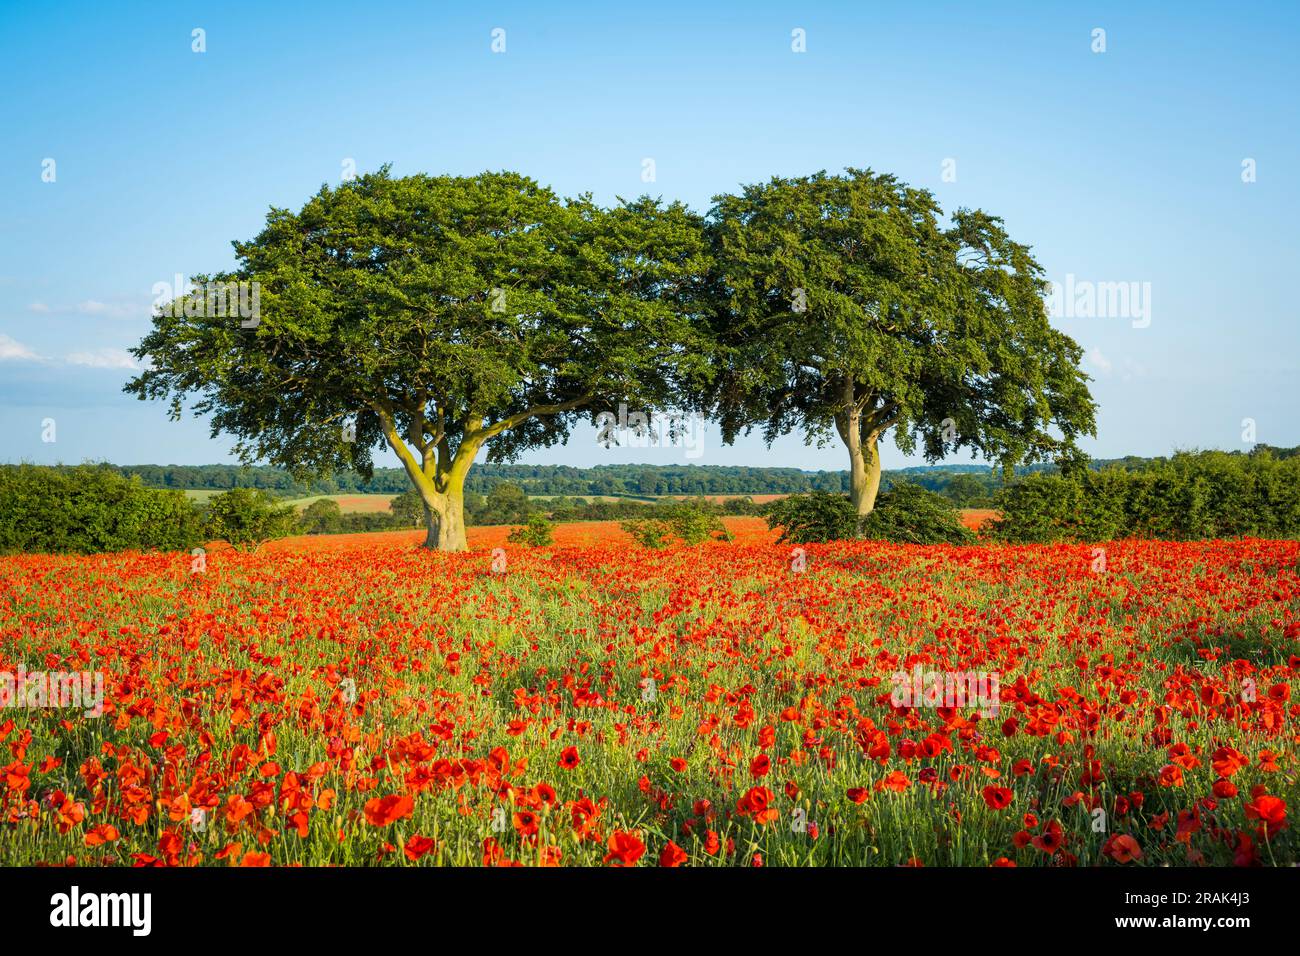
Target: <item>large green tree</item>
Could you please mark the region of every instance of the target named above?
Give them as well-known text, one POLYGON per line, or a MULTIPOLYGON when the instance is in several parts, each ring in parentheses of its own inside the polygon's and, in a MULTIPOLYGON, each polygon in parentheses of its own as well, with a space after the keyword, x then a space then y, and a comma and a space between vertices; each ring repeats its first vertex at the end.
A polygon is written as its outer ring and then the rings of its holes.
POLYGON ((706 351, 690 346, 692 304, 704 262, 702 223, 686 207, 645 198, 603 209, 585 195, 568 201, 524 176, 506 172, 464 177, 418 175, 396 178, 386 168, 334 188, 324 187, 297 212, 272 208, 257 238, 234 244, 238 267, 225 274, 199 277, 196 283, 257 282, 260 314, 251 319, 194 304, 196 292, 158 310, 152 330, 133 352, 147 367, 125 387, 142 398, 171 399, 174 419, 190 397, 194 412, 210 416, 213 433, 232 434, 242 460, 266 460, 308 477, 348 466, 370 476, 373 450, 386 444, 395 452, 422 501, 428 528, 427 547, 459 551, 466 546, 463 506, 465 477, 481 451, 492 461, 508 461, 525 449, 564 441, 577 417, 614 408, 621 400, 653 409, 671 403, 674 382, 697 373, 706 351))
POLYGON ((705 320, 722 353, 715 373, 696 398, 721 420, 725 442, 758 425, 768 442, 796 428, 821 445, 837 433, 850 453, 852 502, 859 516, 872 511, 881 481, 880 440, 890 429, 901 450, 911 453, 919 446, 931 462, 964 447, 1008 467, 1021 461, 1077 459, 1076 437, 1095 432, 1094 406, 1079 366, 1081 347, 1047 322, 1042 270, 1027 247, 1010 240, 1000 220, 979 211, 959 210, 946 223, 933 195, 871 170, 848 169, 844 175, 818 174, 748 186, 737 195, 717 196, 706 225, 714 264, 708 282, 712 304, 705 320))

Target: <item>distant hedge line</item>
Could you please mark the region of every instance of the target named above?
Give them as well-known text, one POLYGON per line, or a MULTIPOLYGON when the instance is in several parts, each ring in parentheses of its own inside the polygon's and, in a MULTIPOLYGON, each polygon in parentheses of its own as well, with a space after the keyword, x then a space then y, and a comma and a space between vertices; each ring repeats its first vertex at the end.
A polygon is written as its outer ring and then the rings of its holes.
MULTIPOLYGON (((996 504, 1002 518, 983 527, 982 538, 1012 542, 1097 542, 1131 537, 1182 540, 1242 537, 1300 537, 1300 458, 1202 452, 1181 454, 1135 471, 1117 467, 1068 473, 1042 473, 1023 476, 999 493, 996 504)), ((243 502, 240 490, 222 496, 228 520, 189 501, 181 491, 153 489, 111 467, 90 465, 54 468, 20 464, 0 467, 0 553, 93 553, 124 550, 189 550, 206 540, 239 538, 238 526, 270 522, 268 537, 297 532, 336 532, 411 526, 417 516, 396 508, 394 514, 339 515, 337 503, 322 504, 300 517, 283 508, 277 518, 271 499, 243 502)), ((761 508, 748 501, 708 507, 713 513, 768 513, 770 525, 783 527, 786 540, 810 541, 859 536, 898 541, 959 543, 968 537, 945 500, 906 483, 881 495, 876 514, 860 523, 842 496, 822 493, 795 497, 761 508)), ((643 517, 655 513, 654 506, 624 503, 575 508, 576 503, 556 501, 553 519, 643 517)), ((498 519, 513 523, 526 521, 535 508, 520 490, 500 488, 484 506, 513 492, 523 510, 498 519)))
POLYGON ((146 488, 138 478, 124 477, 108 466, 79 466, 57 469, 31 465, 0 467, 0 553, 92 553, 123 550, 188 550, 202 542, 202 514, 181 492, 146 488))
POLYGON ((1178 540, 1242 537, 1294 537, 1300 534, 1300 458, 1276 459, 1268 455, 1243 456, 1220 452, 1179 453, 1170 460, 1136 471, 1117 469, 1085 470, 1067 475, 1056 473, 1025 476, 999 493, 995 503, 1003 517, 985 529, 991 538, 1017 542, 1096 542, 1130 537, 1178 540))

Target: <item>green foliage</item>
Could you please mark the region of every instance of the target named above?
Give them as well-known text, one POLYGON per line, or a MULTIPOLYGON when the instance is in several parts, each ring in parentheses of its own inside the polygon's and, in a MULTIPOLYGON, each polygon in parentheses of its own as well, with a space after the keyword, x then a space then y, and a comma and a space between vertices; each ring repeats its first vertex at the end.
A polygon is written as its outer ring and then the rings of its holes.
POLYGON ((197 509, 179 491, 163 491, 145 488, 138 478, 125 478, 108 466, 45 467, 32 465, 0 466, 0 553, 94 553, 132 549, 173 551, 190 549, 203 542, 197 509))
POLYGON ((766 505, 766 518, 769 529, 782 528, 778 541, 799 544, 848 539, 856 536, 859 521, 857 513, 846 496, 819 491, 809 494, 793 495, 766 505))
POLYGON ((765 509, 769 529, 782 528, 779 541, 799 544, 843 540, 857 537, 903 543, 968 543, 974 540, 973 534, 961 524, 959 516, 944 497, 912 483, 902 482, 880 495, 872 512, 861 519, 847 497, 822 492, 792 496, 769 504, 765 509))
POLYGON ((1284 537, 1300 536, 1300 457, 1278 459, 1267 453, 1240 455, 1219 452, 1179 453, 1172 458, 1134 470, 1115 468, 1081 471, 1070 475, 1042 474, 1023 477, 999 495, 998 505, 1003 517, 988 527, 987 534, 995 539, 1022 542, 1076 541, 1095 542, 1131 537, 1183 540, 1245 536, 1284 537))
POLYGON ((424 519, 423 506, 419 492, 413 487, 408 487, 402 494, 392 499, 389 505, 389 509, 398 520, 405 525, 415 527, 422 523, 424 519))
POLYGON ((236 488, 213 497, 208 503, 206 513, 206 527, 209 538, 226 541, 239 550, 255 550, 268 540, 293 534, 297 529, 297 516, 293 505, 277 506, 274 498, 264 491, 241 488, 236 488))
POLYGON ((705 501, 688 501, 659 505, 654 507, 650 516, 621 522, 620 527, 632 536, 637 543, 648 548, 660 548, 675 540, 687 545, 696 545, 708 540, 731 541, 732 537, 721 521, 718 510, 705 501))
POLYGON ((967 544, 975 541, 975 535, 961 523, 959 515, 945 497, 911 483, 904 482, 879 495, 874 509, 863 520, 860 527, 860 536, 867 539, 916 544, 967 544))
POLYGON ((508 542, 521 544, 531 547, 545 547, 553 544, 553 524, 540 514, 533 514, 526 524, 511 531, 507 538, 508 542))
POLYGON ((981 532, 991 539, 1018 542, 1087 541, 1104 541, 1127 536, 1125 528, 1126 499, 1131 474, 1117 468, 1100 472, 1088 471, 1069 477, 1059 474, 1038 474, 1025 477, 999 494, 997 501, 1000 519, 985 526, 981 532))
POLYGON ((299 527, 302 533, 312 534, 338 533, 343 527, 343 516, 338 502, 328 498, 323 498, 311 503, 303 512, 299 519, 299 527))
MULTIPOLYGON (((235 436, 239 457, 285 466, 299 478, 347 469, 371 476, 373 449, 386 444, 396 452, 431 512, 431 530, 455 527, 442 519, 459 507, 464 478, 482 449, 492 461, 510 461, 523 450, 562 442, 580 415, 628 401, 651 408, 672 403, 674 380, 707 365, 688 320, 705 260, 700 218, 678 203, 665 205, 647 197, 603 209, 586 196, 567 200, 518 173, 488 172, 473 176, 391 176, 386 168, 334 187, 324 186, 298 211, 271 209, 258 236, 236 244, 237 269, 196 281, 258 283, 260 314, 255 325, 193 305, 192 294, 157 311, 152 328, 133 353, 148 367, 124 387, 144 399, 168 400, 177 419, 185 402, 209 417, 214 430, 235 436)), ((465 545, 457 530, 450 530, 440 546, 456 551, 465 545)))
POLYGON ((471 510, 468 506, 474 502, 467 502, 468 518, 474 525, 520 524, 528 521, 535 509, 523 489, 516 485, 503 483, 495 486, 485 500, 480 497, 481 507, 471 510))
POLYGON ((941 487, 935 489, 958 508, 985 508, 992 507, 993 499, 993 483, 989 475, 978 476, 968 473, 960 473, 947 476, 941 487))
POLYGON ((1049 324, 1044 302, 1045 280, 1028 247, 1010 239, 999 219, 978 210, 957 210, 946 227, 934 195, 870 170, 849 169, 842 175, 817 174, 747 186, 737 195, 717 196, 706 225, 715 268, 707 283, 714 299, 706 319, 719 351, 718 373, 700 388, 699 401, 720 419, 725 440, 760 425, 768 442, 797 428, 818 444, 838 436, 869 473, 880 466, 875 442, 891 428, 898 448, 909 454, 919 447, 930 462, 963 447, 1004 464, 1080 457, 1075 438, 1095 432, 1095 408, 1079 366, 1082 348, 1049 324))
POLYGON ((658 506, 663 513, 663 520, 671 534, 688 545, 695 545, 711 539, 729 541, 733 539, 721 521, 718 510, 706 501, 687 501, 658 506))
POLYGON ((651 518, 634 518, 620 522, 620 528, 631 536, 636 543, 643 547, 651 549, 658 549, 667 545, 671 539, 671 533, 665 522, 659 519, 651 518))

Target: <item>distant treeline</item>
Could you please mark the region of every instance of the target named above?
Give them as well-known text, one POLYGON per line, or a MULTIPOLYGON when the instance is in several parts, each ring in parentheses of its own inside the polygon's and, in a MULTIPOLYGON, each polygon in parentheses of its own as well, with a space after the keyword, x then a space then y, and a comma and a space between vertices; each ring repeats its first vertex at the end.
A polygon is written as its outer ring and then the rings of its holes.
MULTIPOLYGON (((839 491, 847 488, 847 472, 808 472, 797 469, 709 465, 662 466, 650 465, 605 465, 586 468, 559 465, 481 464, 474 466, 466 482, 466 490, 488 495, 498 484, 515 484, 531 495, 561 495, 580 496, 778 494, 817 489, 839 491)), ((124 475, 137 475, 149 487, 183 489, 226 489, 234 487, 251 487, 297 496, 350 493, 402 494, 411 484, 400 468, 376 468, 370 481, 352 472, 341 472, 320 480, 298 481, 286 470, 273 467, 214 464, 197 466, 161 465, 116 466, 124 475)))
MULTIPOLYGON (((1296 450, 1258 446, 1251 453, 1203 452, 1178 454, 1169 459, 1127 459, 1096 468, 1020 475, 990 497, 997 477, 984 471, 911 470, 908 475, 894 472, 896 493, 883 495, 875 531, 860 525, 839 488, 810 499, 785 498, 782 505, 758 505, 737 493, 718 505, 698 500, 693 506, 701 515, 798 513, 803 524, 822 522, 826 515, 858 533, 879 532, 888 524, 887 540, 927 540, 916 525, 939 529, 937 540, 948 540, 956 515, 939 515, 947 507, 995 506, 1001 517, 986 530, 990 536, 1016 542, 1103 541, 1132 536, 1168 539, 1226 538, 1239 536, 1290 537, 1300 536, 1300 458, 1296 450), (931 502, 909 484, 931 489, 937 481, 941 497, 931 502), (885 508, 895 498, 901 506, 885 508)), ((417 527, 423 510, 414 488, 401 489, 384 513, 344 515, 335 500, 319 499, 300 514, 268 492, 291 493, 298 489, 239 487, 202 504, 187 499, 180 488, 149 488, 140 470, 103 465, 70 466, 0 465, 0 553, 45 552, 92 553, 127 549, 184 551, 206 539, 250 540, 290 533, 331 533, 417 527)), ((470 525, 525 524, 543 515, 554 521, 643 519, 668 514, 680 504, 672 499, 646 501, 630 495, 613 501, 589 501, 578 495, 558 495, 541 502, 527 493, 528 475, 511 482, 498 477, 489 493, 466 492, 465 517, 470 525)), ((273 476, 273 470, 209 466, 209 476, 273 476)), ((784 472, 788 469, 726 469, 730 471, 784 472)), ((374 491, 373 483, 348 491, 374 491)), ((184 472, 202 474, 203 467, 184 468, 184 472)), ((512 468, 539 471, 531 465, 512 468)))
MULTIPOLYGON (((482 464, 473 467, 466 484, 466 491, 486 495, 500 484, 514 484, 532 496, 612 497, 674 495, 768 495, 821 491, 847 493, 851 484, 848 471, 806 471, 794 468, 717 465, 647 465, 613 464, 583 468, 560 465, 482 464)), ((137 465, 113 466, 125 476, 137 476, 147 487, 186 490, 244 487, 269 490, 283 497, 353 493, 402 494, 412 487, 402 468, 378 468, 370 481, 355 473, 342 472, 325 479, 298 481, 286 470, 271 466, 207 465, 137 465)), ((1001 471, 986 465, 961 463, 911 467, 884 471, 881 484, 886 490, 901 479, 943 494, 962 507, 986 507, 1005 484, 1001 471)), ((1141 470, 1165 463, 1169 459, 1130 457, 1092 461, 1091 467, 1141 470)), ((1246 454, 1285 459, 1296 455, 1300 448, 1278 448, 1261 444, 1246 454)), ((1015 475, 1057 470, 1051 464, 1016 468, 1015 475)))

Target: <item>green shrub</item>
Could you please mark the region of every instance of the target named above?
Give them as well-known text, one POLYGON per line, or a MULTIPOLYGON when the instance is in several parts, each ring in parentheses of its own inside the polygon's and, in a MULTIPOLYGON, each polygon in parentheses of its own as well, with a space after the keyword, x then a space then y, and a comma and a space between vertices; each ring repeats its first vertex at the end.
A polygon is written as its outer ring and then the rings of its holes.
POLYGON ((422 499, 418 491, 412 487, 390 501, 389 509, 393 516, 406 526, 417 527, 424 523, 425 518, 422 499))
POLYGON ((808 494, 793 495, 767 505, 766 518, 770 529, 783 528, 778 542, 801 544, 860 538, 905 543, 941 543, 960 544, 973 542, 975 536, 961 524, 959 515, 944 496, 909 482, 902 482, 878 496, 874 509, 866 517, 859 517, 847 496, 818 491, 808 494))
POLYGON ((181 492, 145 488, 137 477, 126 478, 107 465, 55 466, 23 465, 0 467, 0 553, 94 553, 132 549, 174 551, 188 550, 203 542, 198 509, 181 492))
POLYGON ((1300 458, 1278 459, 1267 453, 1244 455, 1214 452, 1186 453, 1136 469, 1085 470, 1070 475, 1038 474, 1023 477, 999 493, 997 505, 1003 516, 988 527, 988 535, 997 539, 1024 542, 1095 542, 1127 537, 1180 540, 1241 537, 1291 537, 1300 534, 1300 458))
POLYGON ((318 534, 337 533, 343 529, 343 515, 338 502, 329 498, 321 498, 311 503, 303 512, 298 520, 300 532, 307 534, 318 534))
POLYGON ((620 528, 629 534, 635 542, 645 548, 656 549, 664 547, 671 539, 671 534, 665 523, 659 519, 647 518, 635 518, 620 522, 620 528))
POLYGON ((722 522, 718 513, 707 501, 686 501, 658 507, 664 513, 662 518, 670 533, 688 545, 695 545, 711 539, 729 541, 733 538, 722 522))
POLYGON ((710 539, 728 541, 733 537, 723 524, 716 510, 705 501, 688 502, 676 502, 654 506, 651 517, 633 519, 622 522, 620 527, 644 547, 659 548, 676 539, 687 545, 696 545, 710 539))
POLYGON ((1134 473, 1115 468, 1102 471, 1085 471, 1075 475, 1039 473, 1026 476, 999 493, 997 501, 1000 519, 986 526, 986 535, 995 539, 1027 543, 1104 541, 1126 536, 1129 510, 1127 504, 1134 473))
POLYGON ((511 543, 522 544, 531 547, 545 547, 553 544, 553 525, 542 514, 533 514, 526 524, 511 531, 507 539, 511 543))
POLYGON ((968 544, 975 540, 974 534, 961 523, 959 514, 944 496, 927 490, 914 483, 902 482, 878 496, 874 509, 864 518, 860 526, 860 536, 867 539, 903 543, 926 544, 968 544))
POLYGON ((297 525, 297 516, 293 505, 277 506, 276 500, 265 491, 246 488, 235 488, 209 499, 206 515, 206 527, 209 538, 223 540, 240 550, 255 550, 268 540, 293 534, 297 525))
POLYGON ((859 519, 847 496, 820 491, 808 494, 797 494, 772 502, 766 506, 766 518, 769 529, 783 528, 778 543, 814 543, 853 538, 857 534, 859 519))

